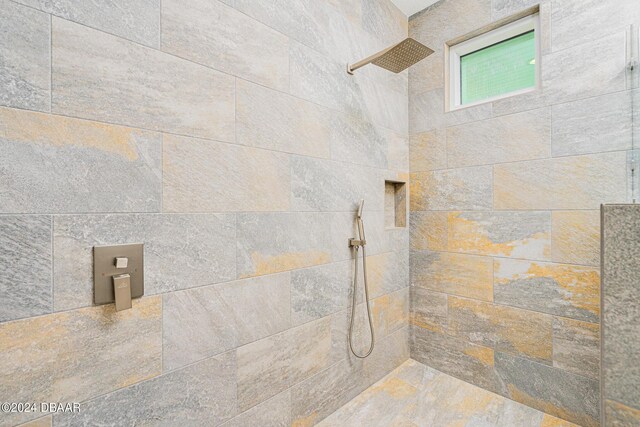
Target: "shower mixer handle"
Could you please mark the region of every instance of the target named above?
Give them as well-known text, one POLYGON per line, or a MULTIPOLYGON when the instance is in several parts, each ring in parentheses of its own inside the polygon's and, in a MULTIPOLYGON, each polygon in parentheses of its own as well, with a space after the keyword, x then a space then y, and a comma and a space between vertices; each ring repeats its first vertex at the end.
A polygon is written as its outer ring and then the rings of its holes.
POLYGON ((352 247, 356 247, 365 246, 366 244, 366 240, 357 239, 353 238, 350 238, 349 241, 349 246, 352 247))

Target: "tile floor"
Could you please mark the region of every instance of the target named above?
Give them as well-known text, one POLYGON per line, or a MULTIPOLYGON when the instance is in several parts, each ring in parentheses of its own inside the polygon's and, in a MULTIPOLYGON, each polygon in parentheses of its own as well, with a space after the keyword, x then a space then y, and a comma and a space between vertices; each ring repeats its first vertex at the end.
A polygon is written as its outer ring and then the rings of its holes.
POLYGON ((559 419, 485 390, 433 369, 410 359, 317 425, 323 427, 371 427, 376 426, 387 427, 577 427, 575 424, 559 419))

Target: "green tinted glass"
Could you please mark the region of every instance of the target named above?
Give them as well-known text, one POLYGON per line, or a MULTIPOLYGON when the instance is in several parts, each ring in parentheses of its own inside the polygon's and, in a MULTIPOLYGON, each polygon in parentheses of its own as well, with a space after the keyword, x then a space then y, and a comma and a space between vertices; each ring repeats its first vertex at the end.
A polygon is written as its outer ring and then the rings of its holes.
POLYGON ((535 87, 535 61, 536 51, 534 30, 465 55, 460 58, 461 86, 461 104, 471 103, 503 94, 528 88, 535 87))

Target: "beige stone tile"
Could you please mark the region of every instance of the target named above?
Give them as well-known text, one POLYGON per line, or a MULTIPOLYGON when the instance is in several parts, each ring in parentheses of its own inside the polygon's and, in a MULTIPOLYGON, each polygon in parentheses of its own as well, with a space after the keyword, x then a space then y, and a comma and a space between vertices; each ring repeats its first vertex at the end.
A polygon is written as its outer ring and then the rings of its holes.
POLYGON ((607 399, 605 402, 605 426, 610 427, 619 427, 632 426, 640 423, 640 409, 633 408, 612 400, 607 399))
POLYGON ((491 209, 493 188, 492 179, 492 168, 488 166, 475 167, 428 172, 411 173, 410 190, 410 207, 412 211, 423 210, 486 210, 491 209))
POLYGON ((553 323, 553 366, 561 369, 598 380, 600 373, 600 329, 598 324, 573 320, 566 318, 554 318, 553 323))
POLYGON ((414 250, 421 250, 446 251, 448 248, 447 242, 448 236, 448 226, 447 222, 449 214, 447 212, 425 211, 417 211, 410 214, 410 248, 414 250))
POLYGON ((171 212, 212 212, 235 211, 280 211, 289 209, 290 187, 289 157, 280 153, 218 142, 165 134, 163 145, 163 182, 164 210, 171 212))
POLYGON ((551 234, 550 214, 546 212, 532 211, 528 212, 522 211, 503 212, 494 211, 492 212, 449 212, 447 224, 447 247, 449 251, 495 256, 547 260, 550 254, 551 234))
POLYGON ((390 334, 403 327, 408 326, 409 312, 409 289, 408 287, 401 290, 376 298, 371 301, 371 312, 373 319, 376 335, 381 338, 390 334))
POLYGON ((552 358, 552 320, 551 316, 489 303, 453 297, 448 298, 448 332, 453 335, 501 351, 551 364, 552 358))
POLYGON ((596 266, 600 266, 600 211, 592 210, 590 211, 556 211, 552 212, 552 234, 551 259, 556 262, 580 264, 596 266))
POLYGON ((446 333, 447 323, 447 311, 448 307, 447 300, 447 294, 435 292, 415 286, 410 286, 410 325, 417 326, 435 332, 442 333, 446 333))
POLYGON ((444 130, 435 130, 412 135, 409 140, 410 148, 410 168, 411 172, 416 172, 440 169, 444 169, 447 167, 446 134, 444 130))

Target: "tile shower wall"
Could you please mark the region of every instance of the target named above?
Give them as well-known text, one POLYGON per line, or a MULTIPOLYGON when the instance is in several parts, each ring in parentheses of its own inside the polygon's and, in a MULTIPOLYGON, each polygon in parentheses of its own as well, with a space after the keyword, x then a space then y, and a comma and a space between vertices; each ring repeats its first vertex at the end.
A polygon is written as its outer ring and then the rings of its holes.
POLYGON ((435 54, 409 70, 409 118, 411 187, 410 245, 411 299, 410 321, 411 357, 435 368, 548 413, 587 427, 599 424, 599 321, 600 317, 599 204, 627 200, 626 160, 631 144, 631 94, 637 83, 626 70, 626 33, 630 24, 640 22, 640 10, 636 1, 530 0, 445 0, 410 18, 409 35, 435 49, 435 54), (534 92, 452 112, 444 111, 444 43, 540 2, 542 88, 534 92))
MULTIPOLYGON (((38 418, 32 425, 154 424, 226 425, 313 425, 408 358, 409 229, 384 229, 384 180, 408 177, 408 75, 364 68, 351 78, 344 65, 407 36, 407 19, 388 0, 305 1, 284 3, 278 1, 198 0, 185 5, 176 0, 115 1, 111 2, 0 0, 0 402, 82 402, 80 414, 2 413, 0 425, 15 425, 38 418), (116 313, 113 306, 92 306, 92 246, 144 241, 146 296, 134 302, 132 310, 116 313), (378 345, 372 356, 361 362, 350 357, 346 340, 352 268, 347 239, 355 234, 353 213, 360 197, 365 199, 371 291, 378 345)), ((365 349, 367 329, 356 334, 365 349)), ((361 303, 359 325, 365 325, 361 303)))

